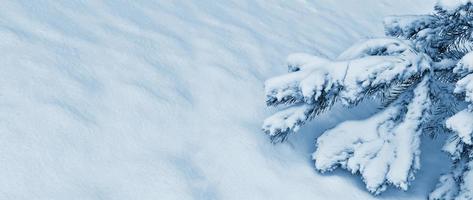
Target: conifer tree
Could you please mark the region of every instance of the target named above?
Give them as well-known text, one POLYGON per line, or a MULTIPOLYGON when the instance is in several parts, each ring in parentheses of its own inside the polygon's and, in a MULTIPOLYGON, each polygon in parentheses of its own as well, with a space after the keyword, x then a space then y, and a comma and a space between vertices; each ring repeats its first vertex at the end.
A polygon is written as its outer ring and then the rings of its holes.
POLYGON ((283 142, 303 125, 336 103, 351 107, 366 99, 377 101, 382 105, 382 109, 377 113, 364 120, 346 121, 327 131, 317 139, 316 150, 313 154, 316 169, 324 173, 341 167, 355 174, 360 174, 368 190, 376 195, 382 192, 390 185, 406 190, 414 179, 416 171, 420 169, 420 146, 422 134, 436 135, 441 134, 449 134, 443 150, 451 155, 454 165, 451 172, 441 176, 436 188, 430 195, 429 199, 473 199, 473 104, 473 51, 473 0, 440 0, 435 7, 433 14, 389 17, 385 20, 385 29, 386 37, 366 40, 355 44, 334 59, 328 59, 306 54, 293 54, 288 57, 288 74, 272 78, 265 82, 266 102, 268 106, 284 107, 264 121, 263 129, 274 143, 283 142))

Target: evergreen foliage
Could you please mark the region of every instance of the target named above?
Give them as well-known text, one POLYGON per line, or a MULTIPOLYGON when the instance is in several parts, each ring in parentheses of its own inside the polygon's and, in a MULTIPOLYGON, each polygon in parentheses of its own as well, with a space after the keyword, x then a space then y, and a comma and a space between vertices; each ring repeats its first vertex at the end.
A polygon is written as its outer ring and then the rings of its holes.
POLYGON ((415 16, 393 16, 385 20, 386 38, 371 39, 355 44, 333 60, 305 54, 290 55, 288 59, 288 74, 268 79, 265 84, 267 105, 284 108, 264 121, 263 129, 274 143, 285 141, 291 133, 297 132, 299 128, 322 112, 327 110, 337 102, 346 106, 353 106, 368 98, 379 102, 383 107, 380 111, 367 119, 354 121, 346 121, 327 131, 317 139, 317 148, 313 155, 316 169, 324 173, 340 167, 362 176, 368 190, 375 194, 383 192, 390 184, 406 191, 420 166, 420 135, 450 134, 443 150, 451 155, 454 165, 450 173, 442 175, 436 189, 430 194, 429 199, 473 199, 473 141, 473 53, 469 53, 473 50, 473 5, 471 1, 449 0, 440 0, 432 14, 415 16))

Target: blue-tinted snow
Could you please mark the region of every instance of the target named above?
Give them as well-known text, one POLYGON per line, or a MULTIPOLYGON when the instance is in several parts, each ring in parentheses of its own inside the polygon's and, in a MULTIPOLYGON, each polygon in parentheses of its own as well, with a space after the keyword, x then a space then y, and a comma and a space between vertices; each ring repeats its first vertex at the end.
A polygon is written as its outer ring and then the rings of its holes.
MULTIPOLYGON (((296 51, 333 57, 358 39, 382 35, 382 17, 391 14, 407 14, 429 12, 434 1, 384 0, 255 1, 251 0, 205 1, 150 1, 36 0, 2 1, 0 10, 0 199, 288 199, 371 199, 358 178, 342 173, 326 176, 315 173, 309 155, 314 149, 315 135, 345 119, 367 116, 366 106, 350 114, 339 108, 317 120, 287 144, 272 146, 260 131, 261 122, 272 110, 265 109, 262 84, 265 79, 285 72, 284 62, 287 55, 296 51)), ((380 197, 387 198, 407 197, 423 198, 430 188, 416 183, 409 193, 391 191, 380 197)), ((418 175, 423 183, 435 184, 436 174, 425 174, 421 171, 418 175)))

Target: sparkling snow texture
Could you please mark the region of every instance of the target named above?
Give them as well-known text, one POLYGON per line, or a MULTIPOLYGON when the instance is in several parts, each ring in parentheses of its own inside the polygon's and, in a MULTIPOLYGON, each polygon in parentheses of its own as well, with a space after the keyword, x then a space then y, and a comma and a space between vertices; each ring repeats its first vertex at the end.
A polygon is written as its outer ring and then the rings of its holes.
MULTIPOLYGON (((0 10, 0 199, 137 199, 141 200, 154 199, 372 199, 357 179, 342 175, 323 176, 315 172, 310 161, 310 152, 314 150, 315 135, 301 135, 286 145, 272 146, 260 129, 260 122, 272 111, 262 112, 264 101, 263 80, 285 71, 284 57, 293 52, 303 52, 333 58, 350 45, 362 38, 382 35, 381 21, 385 15, 426 13, 434 6, 434 1, 348 0, 291 1, 279 0, 204 0, 200 1, 168 0, 105 1, 91 0, 16 0, 1 2, 0 10)), ((344 113, 342 108, 326 115, 302 132, 319 133, 345 119, 358 117, 344 113)), ((386 199, 399 198, 424 199, 439 173, 426 171, 421 173, 437 173, 419 181, 430 185, 415 188, 407 193, 394 192, 383 194, 386 199)), ((435 163, 439 154, 435 152, 435 159, 426 157, 425 163, 435 163)))

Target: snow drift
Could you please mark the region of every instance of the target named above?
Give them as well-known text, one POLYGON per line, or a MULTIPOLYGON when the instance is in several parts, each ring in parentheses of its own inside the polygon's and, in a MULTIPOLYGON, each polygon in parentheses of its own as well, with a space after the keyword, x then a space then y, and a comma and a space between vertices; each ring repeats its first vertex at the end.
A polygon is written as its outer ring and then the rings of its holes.
MULTIPOLYGON (((315 172, 310 161, 310 154, 314 147, 305 137, 315 137, 311 135, 296 137, 287 145, 272 146, 260 131, 260 123, 267 114, 260 111, 264 104, 263 80, 285 70, 283 57, 292 52, 305 52, 331 58, 359 39, 382 34, 381 19, 386 15, 424 13, 431 9, 433 2, 402 0, 396 2, 383 0, 260 1, 77 1, 34 1, 19 0, 2 2, 0 9, 0 160, 0 199, 264 199, 372 199, 357 180, 341 176, 321 176, 315 172)), ((318 133, 346 118, 359 116, 348 116, 340 109, 315 121, 318 133)), ((381 198, 425 198, 431 187, 418 187, 414 186, 408 193, 387 192, 381 198)), ((435 183, 436 176, 416 181, 435 183)), ((432 163, 428 157, 423 162, 432 163)))

